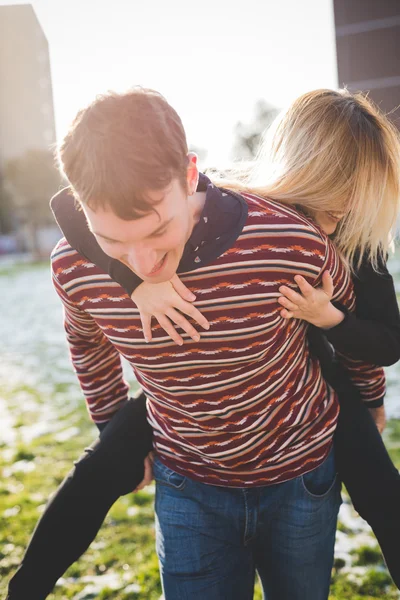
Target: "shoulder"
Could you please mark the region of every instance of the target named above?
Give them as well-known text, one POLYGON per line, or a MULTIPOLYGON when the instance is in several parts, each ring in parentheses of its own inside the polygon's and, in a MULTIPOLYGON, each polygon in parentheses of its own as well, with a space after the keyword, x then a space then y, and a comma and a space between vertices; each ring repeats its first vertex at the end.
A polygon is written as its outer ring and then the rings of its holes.
POLYGON ((75 199, 71 187, 65 187, 58 192, 51 198, 50 202, 50 206, 53 211, 54 212, 62 209, 65 204, 72 205, 70 204, 75 204, 75 199))
POLYGON ((85 310, 101 300, 120 302, 129 297, 119 284, 113 281, 110 276, 94 264, 90 262, 72 248, 65 238, 62 238, 55 247, 51 255, 51 266, 53 282, 55 289, 66 305, 85 310))
POLYGON ((61 238, 54 248, 50 257, 51 263, 51 267, 53 275, 61 285, 68 284, 74 279, 89 278, 95 275, 104 274, 97 266, 90 262, 81 255, 69 244, 65 238, 61 238))
POLYGON ((301 212, 292 207, 279 202, 257 196, 253 194, 244 193, 243 195, 248 205, 248 210, 249 224, 256 223, 267 228, 276 229, 279 225, 294 232, 298 232, 299 235, 308 234, 309 236, 318 240, 325 245, 327 244, 327 237, 317 224, 301 212))
POLYGON ((60 271, 60 272, 64 269, 69 269, 80 264, 87 263, 89 262, 85 259, 73 248, 71 246, 64 237, 61 238, 53 249, 50 256, 52 268, 60 271))
POLYGON ((88 236, 88 225, 83 210, 77 202, 72 192, 71 188, 64 188, 51 198, 50 205, 54 217, 60 229, 72 246, 79 250, 81 245, 88 236))
POLYGON ((320 268, 324 265, 327 256, 332 250, 332 243, 323 231, 310 219, 294 208, 268 199, 245 193, 244 196, 248 204, 248 217, 242 234, 258 247, 263 247, 268 252, 275 256, 281 255, 285 260, 295 262, 308 262, 320 268))

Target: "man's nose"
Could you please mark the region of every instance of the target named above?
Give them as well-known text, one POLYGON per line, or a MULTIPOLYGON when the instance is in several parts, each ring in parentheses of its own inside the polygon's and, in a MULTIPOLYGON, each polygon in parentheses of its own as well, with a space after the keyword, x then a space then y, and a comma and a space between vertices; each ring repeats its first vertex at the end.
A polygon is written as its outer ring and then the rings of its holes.
POLYGON ((134 247, 130 248, 127 257, 128 262, 131 267, 135 272, 140 273, 144 275, 148 275, 153 269, 157 262, 157 251, 148 247, 143 246, 139 247, 134 247))

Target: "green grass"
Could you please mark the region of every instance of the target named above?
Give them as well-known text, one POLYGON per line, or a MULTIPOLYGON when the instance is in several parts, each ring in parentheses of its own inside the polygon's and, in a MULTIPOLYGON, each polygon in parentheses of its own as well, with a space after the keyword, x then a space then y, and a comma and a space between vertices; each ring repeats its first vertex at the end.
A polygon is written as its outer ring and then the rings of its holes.
MULTIPOLYGON (((78 426, 80 433, 68 441, 57 443, 52 435, 48 434, 34 439, 28 447, 21 443, 16 446, 14 456, 4 458, 4 447, 0 452, 0 514, 4 516, 0 525, 0 598, 4 595, 8 578, 17 566, 36 522, 48 498, 71 468, 73 460, 81 454, 82 449, 94 439, 97 431, 88 422, 86 411, 83 407, 79 412, 78 426), (35 468, 30 471, 12 471, 18 461, 33 464, 35 468)), ((121 590, 108 590, 104 588, 98 598, 141 598, 151 600, 158 600, 161 594, 157 563, 154 549, 153 494, 145 490, 135 495, 123 497, 113 506, 92 548, 65 573, 65 585, 55 587, 54 599, 71 598, 86 587, 87 583, 80 581, 85 576, 96 575, 114 572, 121 575, 121 590), (141 592, 125 594, 122 589, 136 583, 141 592), (138 513, 129 516, 128 509, 137 506, 138 513)), ((18 418, 23 422, 23 415, 18 418)))
POLYGON ((383 560, 382 555, 378 546, 361 546, 352 553, 354 557, 353 564, 356 566, 363 566, 378 565, 383 566, 383 560))
POLYGON ((12 264, 0 264, 0 276, 17 276, 27 271, 35 270, 39 268, 49 268, 49 260, 45 260, 24 262, 12 264))

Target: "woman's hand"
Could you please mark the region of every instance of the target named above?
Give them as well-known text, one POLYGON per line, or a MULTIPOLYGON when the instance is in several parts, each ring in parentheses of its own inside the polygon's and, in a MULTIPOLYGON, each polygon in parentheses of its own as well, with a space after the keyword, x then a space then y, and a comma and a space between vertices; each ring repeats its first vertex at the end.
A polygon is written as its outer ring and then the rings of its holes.
POLYGON ((131 296, 139 311, 146 342, 152 341, 151 320, 154 315, 160 325, 178 345, 183 345, 183 338, 176 332, 173 322, 181 328, 195 341, 199 341, 200 335, 196 330, 181 313, 192 317, 199 325, 208 330, 210 326, 207 320, 192 303, 196 297, 181 281, 176 273, 171 280, 162 283, 152 284, 144 282, 135 289, 131 296))
POLYGON ((386 416, 385 407, 383 404, 381 407, 375 408, 369 408, 369 410, 372 416, 380 434, 382 434, 386 426, 386 416))
POLYGON ((144 461, 144 478, 140 483, 133 491, 133 494, 143 489, 147 486, 151 484, 152 480, 154 479, 153 474, 153 469, 154 453, 152 450, 147 456, 144 461))
POLYGON ((299 287, 300 293, 296 292, 287 286, 280 287, 279 290, 283 295, 277 300, 284 308, 281 312, 281 316, 286 319, 295 318, 304 320, 322 329, 329 329, 339 324, 345 317, 344 313, 339 310, 332 305, 331 300, 333 296, 334 288, 332 278, 329 272, 325 271, 322 277, 322 287, 314 288, 301 276, 295 276, 295 281, 299 287))

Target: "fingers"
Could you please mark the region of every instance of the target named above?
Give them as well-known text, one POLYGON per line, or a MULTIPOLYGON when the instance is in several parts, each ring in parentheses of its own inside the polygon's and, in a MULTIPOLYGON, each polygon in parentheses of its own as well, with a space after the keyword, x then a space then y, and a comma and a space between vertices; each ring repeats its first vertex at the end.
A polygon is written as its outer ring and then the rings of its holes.
POLYGON ((167 316, 163 314, 156 314, 156 318, 160 325, 166 332, 175 343, 180 346, 183 345, 183 339, 175 329, 171 322, 167 316))
MULTIPOLYGON (((180 327, 183 330, 197 343, 200 339, 200 335, 198 332, 185 317, 182 313, 172 307, 167 310, 166 314, 156 313, 155 316, 159 324, 176 344, 180 346, 183 345, 183 337, 175 330, 175 325, 180 327)), ((184 312, 194 318, 206 329, 210 327, 208 322, 195 307, 192 306, 187 309, 185 305, 184 312)), ((151 317, 147 323, 146 316, 143 316, 142 323, 146 341, 151 341, 151 317)))
POLYGON ((153 478, 153 451, 144 459, 144 477, 140 484, 133 490, 133 494, 141 490, 152 482, 153 478))
POLYGON ((284 309, 280 311, 281 316, 285 319, 290 319, 294 317, 293 313, 285 309, 284 309))
POLYGON ((382 434, 386 426, 386 413, 385 408, 386 407, 383 406, 376 408, 370 408, 369 410, 371 414, 377 428, 380 434, 381 433, 382 434))
POLYGON ((283 296, 282 296, 278 298, 278 302, 288 310, 292 312, 293 312, 297 311, 299 307, 297 306, 299 305, 295 304, 283 296))
POLYGON ((297 274, 294 278, 303 296, 307 298, 309 296, 313 293, 314 289, 302 276, 298 275, 297 274))
POLYGON ((167 315, 172 321, 182 329, 197 343, 200 339, 200 335, 196 330, 182 314, 173 308, 168 310, 167 315))
POLYGON ((175 290, 183 299, 187 301, 192 302, 196 299, 196 297, 183 283, 179 278, 177 274, 175 274, 173 278, 170 281, 172 285, 175 290))
POLYGON ((298 306, 302 303, 303 299, 303 297, 298 293, 290 288, 286 286, 280 286, 279 290, 283 295, 285 297, 294 304, 298 306))
POLYGON ((332 277, 329 271, 325 271, 322 276, 322 288, 323 290, 329 298, 330 299, 332 298, 334 291, 334 286, 332 277))
POLYGON ((180 311, 187 315, 191 317, 202 327, 207 330, 209 330, 210 326, 209 322, 196 307, 191 304, 186 304, 182 303, 182 306, 178 307, 180 311))
POLYGON ((150 342, 152 340, 151 321, 152 318, 151 315, 144 314, 140 312, 140 316, 143 330, 143 334, 146 342, 150 342))
POLYGON ((160 325, 177 345, 183 345, 183 339, 177 331, 172 323, 174 323, 182 329, 197 343, 200 339, 200 335, 184 316, 178 311, 173 308, 169 308, 166 315, 157 314, 156 317, 160 325))
POLYGON ((153 460, 148 455, 145 460, 144 465, 145 469, 143 482, 142 482, 144 487, 150 484, 153 479, 153 460))
MULTIPOLYGON (((210 328, 209 322, 207 320, 198 309, 190 303, 197 298, 181 281, 176 274, 171 280, 171 282, 175 290, 186 302, 182 302, 178 304, 176 304, 174 308, 178 309, 181 312, 191 317, 202 327, 207 330, 210 328)), ((186 331, 189 333, 185 327, 181 327, 186 331)))

